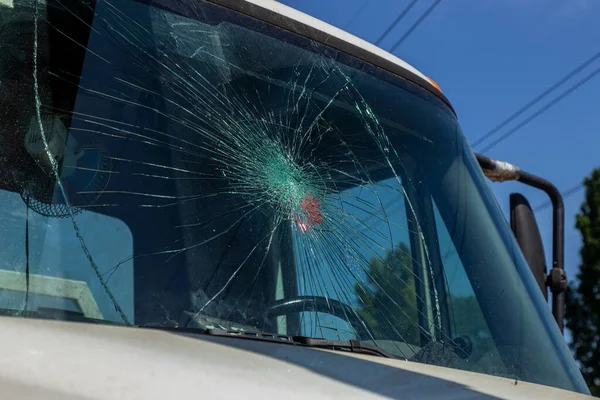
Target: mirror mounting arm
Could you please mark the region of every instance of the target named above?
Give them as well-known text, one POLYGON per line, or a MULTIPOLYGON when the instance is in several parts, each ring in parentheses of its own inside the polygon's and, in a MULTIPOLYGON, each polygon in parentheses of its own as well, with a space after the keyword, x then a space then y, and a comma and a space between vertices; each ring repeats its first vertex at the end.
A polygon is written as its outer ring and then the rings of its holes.
POLYGON ((558 189, 550 182, 540 177, 527 172, 512 164, 492 159, 479 154, 475 154, 478 162, 486 177, 496 182, 513 181, 517 181, 544 191, 549 197, 552 203, 553 211, 553 220, 552 267, 547 277, 546 284, 550 289, 552 293, 552 313, 562 333, 564 330, 564 293, 567 288, 567 278, 564 269, 564 204, 562 195, 558 189))

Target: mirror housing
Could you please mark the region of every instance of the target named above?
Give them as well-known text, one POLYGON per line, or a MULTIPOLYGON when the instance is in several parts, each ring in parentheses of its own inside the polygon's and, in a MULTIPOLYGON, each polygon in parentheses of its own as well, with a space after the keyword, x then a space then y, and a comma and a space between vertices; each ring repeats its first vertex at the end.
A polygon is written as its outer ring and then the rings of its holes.
POLYGON ((527 199, 522 195, 518 193, 512 193, 510 196, 510 225, 522 252, 546 301, 548 300, 547 279, 547 268, 544 249, 538 225, 533 211, 527 199))

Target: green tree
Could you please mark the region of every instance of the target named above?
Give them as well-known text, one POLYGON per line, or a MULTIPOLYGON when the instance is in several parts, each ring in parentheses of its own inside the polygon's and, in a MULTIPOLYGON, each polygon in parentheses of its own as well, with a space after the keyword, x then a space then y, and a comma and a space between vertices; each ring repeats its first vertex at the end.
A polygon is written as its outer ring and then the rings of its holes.
POLYGON ((401 243, 392 251, 387 253, 385 258, 371 258, 369 272, 367 276, 367 286, 362 282, 355 284, 355 291, 361 303, 360 314, 369 324, 378 339, 393 339, 415 344, 419 343, 419 337, 414 276, 412 268, 412 258, 408 247, 405 243, 401 243))
MULTIPOLYGON (((393 251, 388 251, 384 257, 371 258, 367 280, 367 284, 359 282, 354 286, 361 305, 358 311, 374 332, 376 339, 393 340, 404 342, 421 346, 418 322, 417 296, 415 290, 415 278, 412 259, 408 246, 404 243, 400 243, 393 251)), ((485 356, 489 361, 477 362, 478 369, 483 370, 491 369, 499 362, 494 357, 495 346, 488 329, 475 295, 454 295, 447 293, 451 297, 441 301, 449 301, 449 310, 451 314, 442 317, 452 319, 452 337, 466 336, 472 341, 473 349, 470 360, 477 360, 485 356)))
POLYGON ((583 243, 580 253, 581 262, 575 283, 570 285, 566 295, 566 324, 572 335, 571 347, 580 365, 582 373, 593 395, 600 396, 600 169, 595 169, 590 176, 583 181, 586 190, 585 199, 576 218, 576 227, 580 231, 583 243))

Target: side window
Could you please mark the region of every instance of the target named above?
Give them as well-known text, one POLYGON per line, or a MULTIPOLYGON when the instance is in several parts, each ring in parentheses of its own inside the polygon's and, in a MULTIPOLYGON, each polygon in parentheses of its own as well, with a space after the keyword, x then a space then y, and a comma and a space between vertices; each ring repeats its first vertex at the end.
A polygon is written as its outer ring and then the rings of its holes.
POLYGON ((62 207, 58 204, 37 203, 29 197, 29 207, 19 193, 0 190, 0 222, 0 237, 7 239, 0 248, 0 312, 4 314, 17 314, 22 311, 53 313, 72 312, 81 313, 86 317, 117 321, 121 321, 89 261, 92 258, 126 315, 133 321, 134 302, 133 267, 133 238, 127 225, 121 220, 81 209, 75 218, 78 234, 83 238, 87 248, 87 253, 79 241, 72 218, 55 211, 62 207))

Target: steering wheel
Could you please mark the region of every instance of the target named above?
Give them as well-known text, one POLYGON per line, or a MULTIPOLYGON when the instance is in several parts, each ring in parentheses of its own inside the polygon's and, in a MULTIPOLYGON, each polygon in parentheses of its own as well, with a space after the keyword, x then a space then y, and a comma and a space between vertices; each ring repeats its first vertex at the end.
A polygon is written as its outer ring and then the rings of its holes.
POLYGON ((358 339, 369 340, 374 338, 374 334, 365 320, 358 312, 348 305, 337 300, 320 296, 298 296, 290 298, 276 301, 267 308, 267 318, 281 316, 293 313, 298 313, 306 311, 321 312, 346 320, 354 329, 359 337, 358 339))

